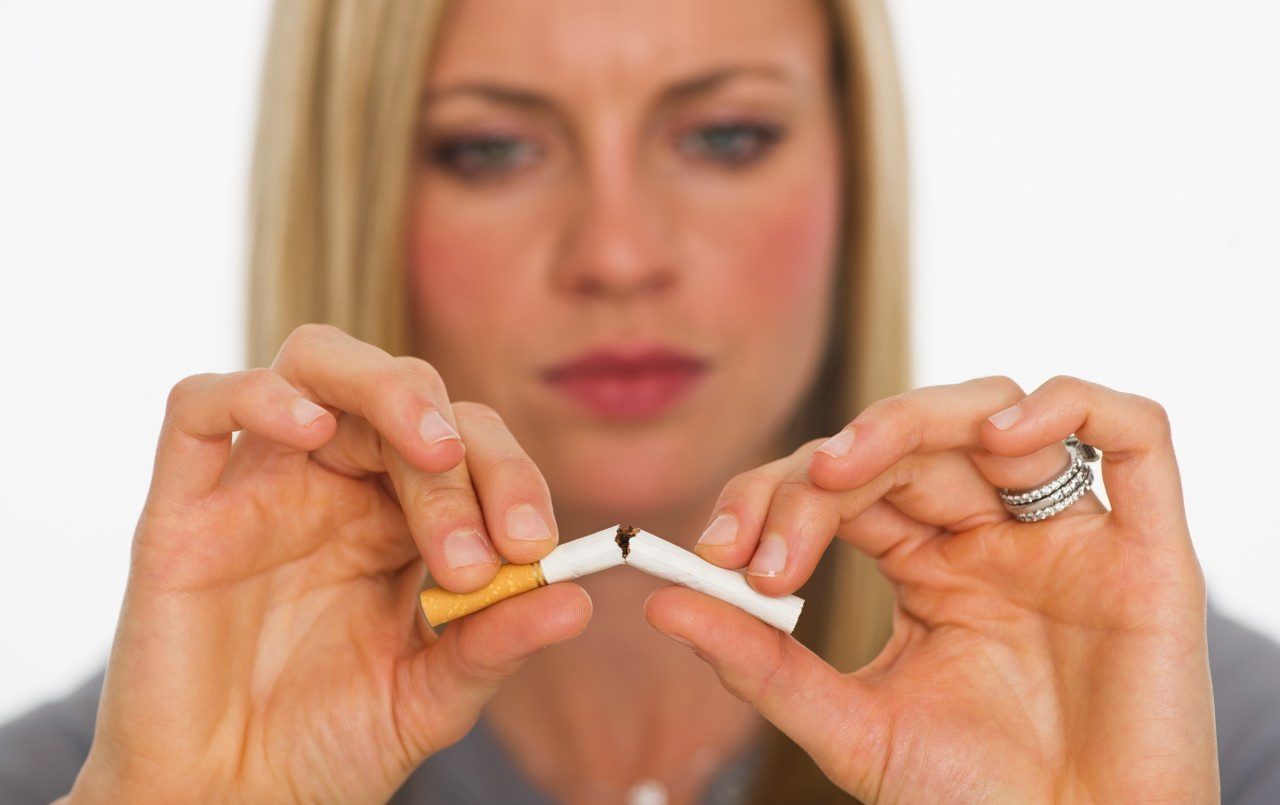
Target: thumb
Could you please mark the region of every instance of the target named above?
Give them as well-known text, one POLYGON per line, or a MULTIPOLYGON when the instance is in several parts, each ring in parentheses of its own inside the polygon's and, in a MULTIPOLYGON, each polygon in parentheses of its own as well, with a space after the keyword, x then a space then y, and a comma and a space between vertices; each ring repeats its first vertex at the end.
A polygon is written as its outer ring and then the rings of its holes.
POLYGON ((726 603, 683 587, 669 586, 654 592, 645 603, 646 618, 658 631, 692 646, 699 657, 709 663, 729 692, 750 704, 805 751, 832 781, 861 799, 873 798, 888 753, 889 725, 873 689, 859 678, 843 675, 791 636, 726 603))
POLYGON ((474 724, 484 706, 502 682, 516 673, 526 660, 548 646, 571 639, 585 630, 592 613, 591 599, 579 585, 561 582, 520 595, 449 624, 438 639, 402 664, 394 707, 399 733, 415 764, 462 738, 474 724))

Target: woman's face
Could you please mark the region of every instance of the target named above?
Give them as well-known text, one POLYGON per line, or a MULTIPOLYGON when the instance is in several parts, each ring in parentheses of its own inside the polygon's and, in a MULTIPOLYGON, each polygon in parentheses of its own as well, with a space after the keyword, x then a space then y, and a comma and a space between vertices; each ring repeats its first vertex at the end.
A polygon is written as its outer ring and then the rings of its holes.
POLYGON ((819 3, 790 0, 464 0, 451 4, 426 81, 408 228, 409 276, 418 352, 441 371, 452 398, 493 405, 545 474, 557 505, 605 522, 705 505, 729 476, 771 458, 780 431, 816 373, 828 325, 840 200, 840 160, 825 18, 819 3))

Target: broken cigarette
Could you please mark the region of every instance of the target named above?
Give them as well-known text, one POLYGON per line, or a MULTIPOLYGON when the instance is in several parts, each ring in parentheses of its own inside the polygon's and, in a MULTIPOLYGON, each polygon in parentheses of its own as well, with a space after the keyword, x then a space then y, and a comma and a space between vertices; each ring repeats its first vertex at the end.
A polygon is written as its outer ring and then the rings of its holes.
POLYGON ((420 595, 421 604, 430 625, 437 626, 487 607, 500 601, 547 584, 571 580, 624 563, 624 558, 616 541, 616 527, 602 530, 576 540, 561 544, 540 561, 529 565, 507 564, 500 567, 497 576, 485 587, 470 593, 453 593, 438 587, 423 590, 420 595))
POLYGON ((794 595, 775 597, 763 595, 751 588, 742 573, 713 565, 692 553, 650 533, 630 526, 614 526, 560 545, 540 561, 530 565, 503 565, 494 580, 484 588, 470 593, 454 593, 438 588, 423 590, 420 597, 422 607, 430 625, 438 626, 506 599, 547 584, 571 580, 612 567, 626 564, 655 576, 699 591, 733 604, 763 621, 788 633, 793 631, 804 603, 802 599, 794 595))

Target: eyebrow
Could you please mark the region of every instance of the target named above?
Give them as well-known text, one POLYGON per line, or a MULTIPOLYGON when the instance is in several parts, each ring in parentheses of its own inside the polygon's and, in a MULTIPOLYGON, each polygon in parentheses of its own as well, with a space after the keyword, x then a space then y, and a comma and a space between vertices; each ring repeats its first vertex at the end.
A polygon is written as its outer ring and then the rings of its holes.
POLYGON ((790 76, 784 69, 769 65, 744 65, 714 69, 680 81, 667 88, 662 95, 663 101, 678 100, 711 92, 732 81, 743 78, 759 78, 790 84, 790 76))
POLYGON ((426 90, 422 96, 422 105, 425 107, 449 98, 461 96, 477 96, 490 101, 510 105, 530 107, 541 107, 554 105, 548 97, 534 92, 496 83, 478 82, 468 82, 436 90, 426 90))
MULTIPOLYGON (((664 89, 659 100, 660 104, 669 103, 709 93, 732 81, 744 78, 758 78, 790 84, 790 76, 784 69, 769 65, 741 65, 716 68, 679 81, 664 89)), ((492 102, 534 109, 549 109, 558 106, 551 97, 534 91, 495 82, 473 81, 425 91, 422 96, 423 107, 457 96, 476 96, 492 102)))

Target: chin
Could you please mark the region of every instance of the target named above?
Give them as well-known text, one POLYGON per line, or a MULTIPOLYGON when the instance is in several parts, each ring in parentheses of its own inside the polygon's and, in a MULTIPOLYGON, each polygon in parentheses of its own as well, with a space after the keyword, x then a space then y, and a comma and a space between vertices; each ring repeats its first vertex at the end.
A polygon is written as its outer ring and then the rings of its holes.
POLYGON ((697 505, 710 505, 716 492, 718 475, 696 447, 697 441, 692 437, 679 443, 664 440, 625 444, 598 440, 575 449, 568 445, 553 461, 543 466, 556 504, 610 522, 633 521, 642 526, 645 520, 697 505))

